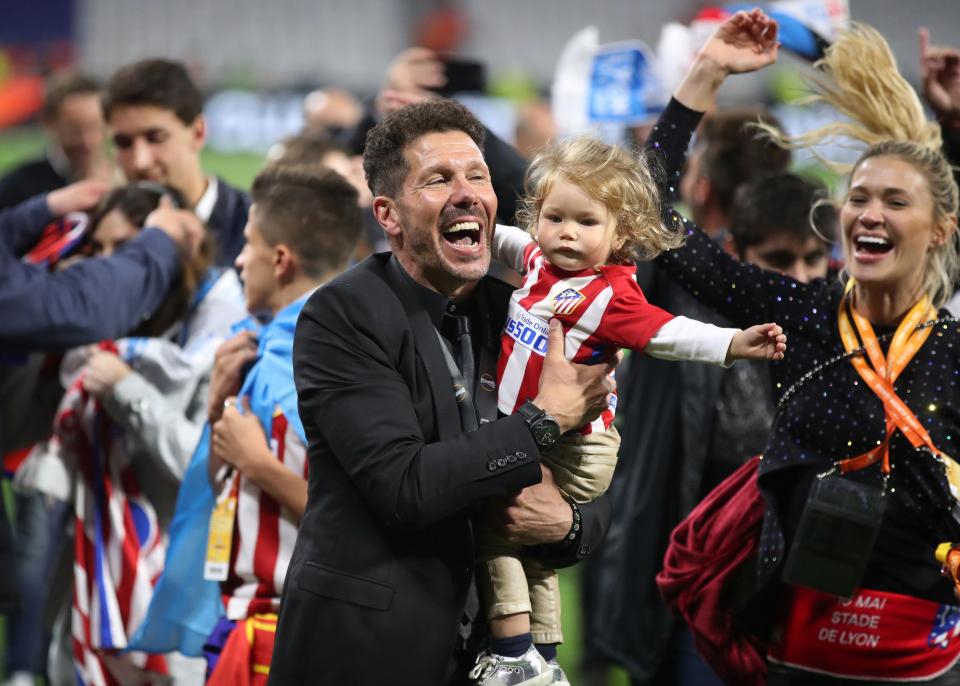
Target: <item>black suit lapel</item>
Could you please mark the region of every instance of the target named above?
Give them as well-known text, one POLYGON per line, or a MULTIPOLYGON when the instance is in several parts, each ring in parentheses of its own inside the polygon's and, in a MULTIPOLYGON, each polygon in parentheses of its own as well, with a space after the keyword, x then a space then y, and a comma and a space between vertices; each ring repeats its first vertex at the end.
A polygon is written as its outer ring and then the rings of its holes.
POLYGON ((460 417, 453 389, 454 385, 441 350, 437 332, 427 312, 420 306, 405 279, 387 264, 384 270, 385 277, 400 301, 409 319, 415 342, 415 348, 422 360, 426 371, 437 414, 437 424, 438 438, 442 440, 462 433, 460 417))

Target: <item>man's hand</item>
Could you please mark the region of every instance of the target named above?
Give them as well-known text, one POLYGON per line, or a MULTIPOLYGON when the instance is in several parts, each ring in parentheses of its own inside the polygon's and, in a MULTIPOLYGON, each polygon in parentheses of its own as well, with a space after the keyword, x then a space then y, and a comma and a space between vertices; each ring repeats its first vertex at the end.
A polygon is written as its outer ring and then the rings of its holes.
POLYGON ((758 70, 775 62, 778 56, 779 44, 777 23, 758 8, 748 12, 738 12, 725 21, 714 33, 698 54, 674 95, 677 100, 691 109, 703 112, 713 108, 716 92, 727 76, 734 73, 743 73, 758 70))
POLYGON ((774 323, 755 325, 743 331, 738 331, 732 338, 727 356, 728 363, 738 359, 782 360, 787 346, 787 338, 782 328, 774 323))
POLYGON ((434 52, 426 48, 414 47, 401 52, 389 66, 382 88, 376 100, 377 112, 381 118, 400 105, 425 99, 436 96, 428 89, 440 87, 446 84, 445 68, 434 52), (408 102, 402 102, 405 97, 408 102))
POLYGON ((562 433, 584 425, 597 418, 609 406, 609 397, 616 387, 611 375, 620 359, 619 355, 610 361, 592 365, 575 364, 567 360, 564 353, 565 342, 562 326, 558 320, 552 319, 549 324, 548 346, 540 379, 538 394, 533 403, 556 418, 562 433))
POLYGON ((249 331, 242 331, 223 343, 216 352, 208 396, 208 419, 211 425, 215 424, 221 417, 224 407, 224 401, 238 393, 248 365, 255 361, 258 347, 256 335, 249 331))
POLYGON ((573 522, 573 515, 571 507, 562 496, 551 471, 541 464, 542 476, 541 482, 521 490, 500 509, 490 512, 494 519, 499 522, 503 535, 512 543, 523 545, 533 545, 555 543, 562 541, 569 531, 573 522))
POLYGON ((148 215, 144 223, 144 228, 150 227, 157 228, 163 231, 188 254, 192 255, 196 254, 202 241, 205 229, 203 223, 192 210, 176 209, 168 196, 162 196, 156 209, 148 215))
POLYGON ((211 452, 214 457, 231 465, 241 473, 249 476, 266 462, 271 462, 275 460, 271 452, 264 433, 259 421, 250 408, 248 399, 245 395, 242 399, 244 411, 242 415, 236 406, 237 400, 235 396, 227 398, 227 407, 223 409, 221 418, 212 425, 211 444, 211 452))
POLYGON ((48 193, 46 200, 48 208, 54 216, 60 217, 73 212, 93 210, 110 188, 110 184, 97 180, 83 180, 48 193))
POLYGON ((95 397, 102 398, 110 392, 114 386, 131 373, 132 369, 118 356, 111 352, 94 349, 82 372, 82 382, 85 389, 95 397))
POLYGON ((941 121, 955 128, 960 128, 960 50, 942 46, 930 45, 928 28, 920 28, 919 35, 921 75, 925 98, 941 121))

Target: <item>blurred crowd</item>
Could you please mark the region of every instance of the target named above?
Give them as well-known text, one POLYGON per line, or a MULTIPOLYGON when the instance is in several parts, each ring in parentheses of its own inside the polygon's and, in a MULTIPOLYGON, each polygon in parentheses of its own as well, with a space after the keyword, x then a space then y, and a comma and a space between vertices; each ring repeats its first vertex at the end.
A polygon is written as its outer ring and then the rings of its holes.
MULTIPOLYGON (((283 586, 301 519, 316 497, 312 431, 298 415, 294 335, 299 314, 314 292, 380 253, 401 250, 363 170, 366 134, 401 111, 445 98, 449 61, 427 48, 413 47, 387 65, 381 91, 368 102, 340 89, 317 90, 304 99, 304 131, 274 143, 249 191, 205 171, 201 156, 207 136, 203 95, 182 63, 161 58, 124 65, 103 83, 78 73, 51 76, 39 117, 47 144, 40 157, 20 163, 0 180, 0 445, 11 502, 0 510, 0 608, 6 615, 6 684, 266 683, 283 586), (214 623, 195 635, 155 616, 176 605, 214 623), (194 591, 171 582, 179 563, 200 556, 205 570, 194 591), (218 667, 218 660, 236 657, 240 625, 249 637, 245 674, 218 667)), ((595 546, 582 546, 580 629, 579 685, 609 684, 617 667, 636 685, 764 683, 719 667, 690 615, 665 601, 657 581, 675 527, 754 457, 793 440, 801 452, 808 435, 845 434, 851 423, 871 442, 884 432, 882 402, 871 406, 881 425, 867 429, 838 401, 836 428, 810 409, 794 424, 780 400, 790 383, 844 349, 811 351, 801 341, 797 374, 784 363, 751 358, 734 364, 675 363, 635 350, 616 369, 619 463, 604 498, 610 510, 595 546)), ((852 230, 878 237, 879 252, 901 232, 885 207, 850 229, 843 218, 854 191, 831 192, 822 181, 792 166, 792 150, 801 146, 765 107, 717 108, 711 101, 688 147, 648 123, 629 130, 617 147, 648 159, 666 206, 675 204, 692 223, 674 231, 697 236, 654 261, 636 261, 636 281, 647 301, 671 313, 728 329, 775 319, 792 343, 822 323, 833 330, 840 296, 821 305, 810 293, 836 292, 853 253, 836 248, 852 230), (797 309, 753 310, 739 297, 791 299, 796 289, 797 309), (686 157, 678 162, 663 151, 672 145, 686 157)), ((527 167, 560 141, 549 103, 538 99, 518 105, 514 141, 508 144, 488 130, 483 145, 500 225, 521 226, 527 167)), ((960 52, 930 44, 921 32, 922 99, 936 117, 940 145, 950 162, 960 163, 960 52)), ((779 524, 764 523, 765 534, 794 537, 813 474, 797 469, 764 476, 759 481, 779 524)), ((912 518, 936 485, 898 484, 920 504, 888 503, 886 521, 912 518)), ((897 385, 915 412, 940 404, 946 433, 957 416, 948 388, 925 398, 922 409, 897 385)), ((515 263, 504 260, 489 273, 514 288, 526 284, 515 263)), ((511 681, 476 671, 476 683, 570 683, 559 666, 548 680, 511 681)), ((906 550, 912 529, 890 527, 877 546, 906 550)), ((752 602, 750 622, 773 597, 756 560, 765 594, 737 591, 752 602)), ((868 570, 868 580, 893 593, 912 586, 868 570)), ((913 594, 930 602, 954 591, 946 578, 936 592, 925 586, 913 594)), ((769 683, 844 683, 781 674, 769 683)), ((673 101, 658 126, 683 129, 673 101)), ((943 450, 939 424, 923 415, 920 420, 943 450)), ((944 297, 931 316, 947 321, 953 306, 944 297)), ((873 321, 881 337, 894 331, 899 320, 873 321)), ((894 463, 894 477, 910 470, 912 457, 894 463)), ((920 554, 926 567, 938 567, 926 545, 920 554)), ((952 366, 932 372, 947 387, 952 366)), ((684 114, 706 110, 683 100, 684 114)), ((889 576, 912 574, 905 563, 889 576)), ((898 189, 894 173, 881 182, 898 189)), ((847 394, 839 381, 829 394, 847 394)))

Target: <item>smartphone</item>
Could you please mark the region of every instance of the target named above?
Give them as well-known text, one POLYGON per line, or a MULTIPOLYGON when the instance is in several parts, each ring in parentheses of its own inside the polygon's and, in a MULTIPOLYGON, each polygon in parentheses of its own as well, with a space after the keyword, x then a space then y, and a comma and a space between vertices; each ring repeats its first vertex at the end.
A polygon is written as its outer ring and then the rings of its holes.
POLYGON ((445 97, 459 93, 485 93, 487 85, 485 65, 478 61, 461 59, 452 57, 440 57, 445 66, 446 85, 432 90, 445 97))

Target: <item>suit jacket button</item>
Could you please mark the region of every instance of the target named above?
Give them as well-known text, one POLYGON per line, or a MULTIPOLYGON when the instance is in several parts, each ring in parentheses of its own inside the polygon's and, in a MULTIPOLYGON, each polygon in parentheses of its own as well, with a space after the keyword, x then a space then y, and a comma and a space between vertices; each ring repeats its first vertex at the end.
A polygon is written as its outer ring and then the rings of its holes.
POLYGON ((511 454, 506 456, 506 459, 508 463, 514 463, 517 461, 517 457, 515 454, 511 454))
POLYGON ((496 464, 500 467, 505 467, 508 461, 504 458, 501 458, 497 459, 496 464))
POLYGON ((489 471, 493 471, 498 468, 497 467, 497 463, 495 461, 491 460, 492 461, 488 461, 487 468, 489 471))
POLYGON ((522 460, 526 458, 527 456, 525 452, 521 451, 517 451, 515 455, 518 460, 522 460))

